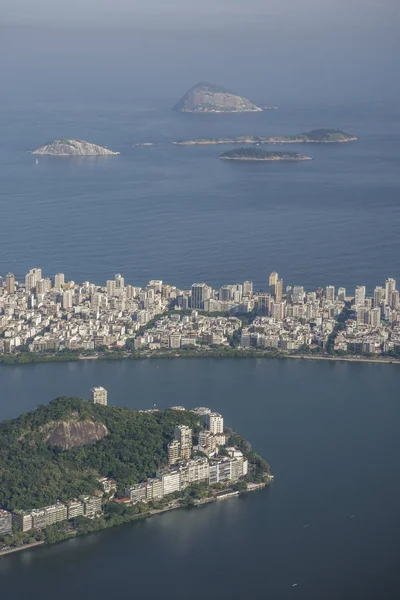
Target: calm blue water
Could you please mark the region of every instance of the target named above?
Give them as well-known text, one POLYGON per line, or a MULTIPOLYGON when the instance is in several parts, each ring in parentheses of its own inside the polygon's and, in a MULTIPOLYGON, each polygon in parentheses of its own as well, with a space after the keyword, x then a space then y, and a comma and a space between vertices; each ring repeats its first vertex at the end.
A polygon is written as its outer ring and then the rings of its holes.
POLYGON ((48 276, 61 271, 74 281, 91 280, 100 283, 120 271, 129 282, 143 285, 153 277, 181 286, 190 286, 193 281, 205 280, 214 285, 252 279, 259 288, 265 286, 267 274, 276 268, 287 283, 314 287, 331 283, 351 288, 360 283, 372 288, 389 276, 399 278, 398 233, 400 222, 400 113, 381 106, 358 105, 348 108, 302 109, 290 108, 249 115, 179 115, 169 110, 175 99, 119 101, 115 103, 99 99, 26 101, 20 97, 19 102, 1 104, 0 177, 0 275, 11 271, 21 278, 31 266, 41 266, 48 276), (356 144, 294 146, 289 149, 313 155, 314 162, 270 164, 231 164, 214 159, 225 147, 173 147, 169 141, 204 136, 230 136, 244 134, 291 134, 316 127, 339 127, 360 137, 356 144), (79 137, 121 151, 121 155, 104 159, 78 159, 40 158, 38 166, 28 151, 58 137, 79 137), (132 148, 134 142, 157 142, 156 147, 132 148))
POLYGON ((270 461, 276 478, 270 489, 199 509, 183 510, 58 545, 21 553, 0 560, 1 594, 8 600, 24 600, 39 592, 42 600, 97 597, 101 600, 118 595, 144 595, 152 600, 160 597, 201 600, 207 592, 211 597, 238 600, 249 597, 269 597, 278 600, 300 599, 365 600, 397 598, 400 576, 398 568, 400 483, 398 473, 400 406, 398 400, 399 365, 325 363, 314 361, 198 359, 98 363, 94 362, 64 364, 0 367, 0 418, 11 417, 61 394, 88 397, 91 386, 101 383, 109 389, 109 403, 144 409, 156 404, 161 408, 176 403, 190 407, 207 404, 224 413, 227 425, 238 429, 250 439, 256 449, 270 461))
MULTIPOLYGON (((327 42, 313 35, 283 45, 277 32, 244 32, 233 45, 230 32, 169 34, 166 39, 158 32, 116 34, 51 32, 9 29, 2 37, 0 120, 0 276, 12 271, 21 279, 30 267, 40 266, 47 277, 63 271, 70 280, 103 282, 120 271, 129 283, 143 285, 154 277, 184 287, 203 280, 215 285, 252 279, 257 287, 265 287, 269 272, 277 269, 286 284, 353 286, 364 283, 371 290, 390 276, 400 280, 398 236, 400 221, 400 111, 381 99, 394 99, 398 83, 395 61, 386 57, 388 42, 344 40, 327 42), (316 159, 306 163, 232 164, 214 159, 225 147, 173 147, 170 141, 198 137, 291 134, 318 127, 341 128, 360 137, 356 144, 289 146, 316 159), (258 102, 278 103, 281 110, 249 115, 178 115, 169 110, 186 88, 205 78, 228 86, 258 102), (38 166, 29 151, 59 137, 86 139, 122 152, 105 160, 40 158, 38 166), (155 142, 155 147, 133 148, 136 142, 155 142)), ((87 395, 94 384, 107 386, 111 403, 138 408, 208 404, 225 414, 227 424, 243 432, 271 463, 276 479, 268 490, 200 509, 179 511, 133 525, 0 560, 0 596, 12 600, 24 600, 40 593, 41 599, 77 600, 134 595, 150 598, 216 598, 237 600, 249 597, 315 600, 389 600, 399 597, 398 544, 400 492, 399 475, 399 366, 285 361, 182 360, 109 363, 81 363, 0 367, 0 419, 13 417, 59 395, 87 395)))

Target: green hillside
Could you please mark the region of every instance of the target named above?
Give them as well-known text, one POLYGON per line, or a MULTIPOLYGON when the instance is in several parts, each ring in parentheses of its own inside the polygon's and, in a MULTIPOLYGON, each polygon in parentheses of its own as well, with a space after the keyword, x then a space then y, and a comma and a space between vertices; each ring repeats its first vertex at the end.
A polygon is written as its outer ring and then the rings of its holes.
POLYGON ((77 398, 59 398, 46 405, 42 406, 13 420, 0 423, 0 506, 10 510, 31 508, 52 504, 58 499, 67 501, 81 494, 91 494, 98 486, 97 477, 104 476, 115 478, 121 491, 129 484, 141 481, 155 474, 156 470, 167 462, 167 443, 172 440, 175 424, 186 424, 197 432, 202 426, 202 419, 191 412, 167 410, 162 412, 142 413, 125 408, 100 406, 77 398), (75 446, 67 450, 63 446, 63 437, 71 429, 80 433, 74 439, 75 446), (91 436, 94 426, 104 431, 102 440, 94 441, 91 436), (53 432, 57 432, 57 438, 59 445, 49 446, 48 437, 53 432))

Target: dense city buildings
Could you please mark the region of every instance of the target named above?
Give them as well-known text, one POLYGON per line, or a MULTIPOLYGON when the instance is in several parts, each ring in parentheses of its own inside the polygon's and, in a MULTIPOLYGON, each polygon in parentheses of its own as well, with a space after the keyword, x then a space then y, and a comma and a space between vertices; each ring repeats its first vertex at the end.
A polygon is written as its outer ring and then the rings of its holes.
POLYGON ((148 354, 166 351, 183 351, 239 347, 243 352, 260 350, 284 353, 299 353, 309 350, 380 355, 389 353, 400 354, 400 301, 395 279, 389 278, 369 296, 364 285, 356 285, 353 296, 348 294, 345 288, 331 285, 309 292, 300 285, 284 285, 278 273, 273 271, 266 282, 266 290, 254 291, 252 281, 226 285, 214 289, 205 283, 194 283, 188 291, 152 279, 144 288, 127 284, 120 273, 101 286, 86 281, 81 284, 66 280, 63 273, 55 274, 54 281, 43 276, 41 268, 35 267, 19 282, 12 273, 0 279, 0 355, 26 353, 63 353, 95 354, 112 351, 133 352, 148 354))

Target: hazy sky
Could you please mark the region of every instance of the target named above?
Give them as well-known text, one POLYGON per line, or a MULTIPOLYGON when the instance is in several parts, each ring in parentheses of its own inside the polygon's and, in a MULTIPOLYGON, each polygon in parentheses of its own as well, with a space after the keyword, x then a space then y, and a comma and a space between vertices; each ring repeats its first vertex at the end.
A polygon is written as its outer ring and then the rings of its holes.
POLYGON ((315 26, 337 25, 347 29, 353 27, 357 30, 363 29, 395 30, 395 25, 399 25, 400 8, 398 0, 199 0, 33 0, 0 0, 0 22, 17 24, 56 25, 119 25, 134 27, 146 21, 150 25, 164 26, 173 24, 215 25, 213 21, 245 24, 247 19, 249 23, 261 23, 265 25, 286 26, 292 31, 301 26, 308 30, 315 26))
POLYGON ((51 80, 53 93, 93 93, 137 94, 143 96, 178 96, 199 80, 213 81, 261 101, 280 103, 336 102, 396 100, 399 93, 398 58, 400 51, 400 0, 0 0, 0 79, 7 94, 44 93, 46 84, 51 80))

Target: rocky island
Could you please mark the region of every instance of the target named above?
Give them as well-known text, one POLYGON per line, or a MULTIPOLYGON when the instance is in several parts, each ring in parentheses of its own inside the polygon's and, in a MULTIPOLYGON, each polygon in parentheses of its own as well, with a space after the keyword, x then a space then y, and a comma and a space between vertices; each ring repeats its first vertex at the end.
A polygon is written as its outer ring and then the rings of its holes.
POLYGON ((59 139, 61 140, 56 140, 45 145, 32 152, 33 155, 71 156, 100 156, 117 155, 121 153, 112 151, 107 148, 86 141, 71 139, 59 139))
POLYGON ((40 544, 56 542, 174 509, 211 502, 263 487, 272 480, 268 464, 253 449, 245 438, 224 426, 223 416, 204 407, 188 410, 179 405, 162 411, 155 409, 140 411, 107 405, 107 391, 102 388, 94 388, 92 401, 75 398, 59 398, 13 420, 0 423, 0 554, 40 544))
POLYGON ((216 113, 261 112, 263 109, 255 105, 245 98, 237 94, 222 87, 205 82, 200 82, 189 90, 173 108, 173 110, 181 112, 198 113, 216 113))
POLYGON ((224 153, 218 156, 219 159, 226 160, 249 161, 299 161, 312 160, 311 157, 304 156, 298 153, 292 152, 279 152, 265 151, 255 147, 249 148, 238 148, 224 153))
POLYGON ((181 141, 175 141, 171 144, 178 145, 204 145, 227 144, 257 144, 286 143, 341 143, 357 141, 357 137, 339 130, 329 129, 319 129, 291 136, 271 136, 267 137, 257 136, 241 136, 230 138, 198 138, 193 140, 181 141))

